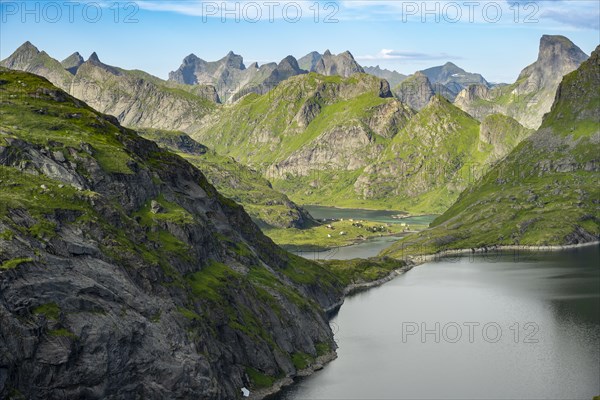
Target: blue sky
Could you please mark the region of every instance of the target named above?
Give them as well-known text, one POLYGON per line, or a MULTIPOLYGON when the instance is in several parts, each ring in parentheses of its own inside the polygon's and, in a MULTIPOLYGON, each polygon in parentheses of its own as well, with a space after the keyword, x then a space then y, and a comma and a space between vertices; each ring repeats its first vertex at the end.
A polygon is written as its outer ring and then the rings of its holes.
POLYGON ((559 34, 567 36, 588 54, 600 43, 600 1, 505 1, 392 1, 372 0, 338 1, 306 1, 272 0, 258 1, 140 0, 132 2, 107 0, 85 1, 18 1, 0 0, 0 58, 6 58, 26 39, 59 60, 78 50, 86 58, 95 50, 103 62, 129 69, 141 69, 163 78, 178 67, 184 57, 191 53, 207 60, 217 60, 231 50, 244 56, 245 63, 278 61, 290 54, 298 58, 313 50, 322 52, 329 48, 335 54, 349 49, 362 65, 378 65, 408 74, 421 69, 451 61, 469 71, 482 73, 488 80, 496 82, 513 82, 521 69, 535 60, 541 34, 559 34))

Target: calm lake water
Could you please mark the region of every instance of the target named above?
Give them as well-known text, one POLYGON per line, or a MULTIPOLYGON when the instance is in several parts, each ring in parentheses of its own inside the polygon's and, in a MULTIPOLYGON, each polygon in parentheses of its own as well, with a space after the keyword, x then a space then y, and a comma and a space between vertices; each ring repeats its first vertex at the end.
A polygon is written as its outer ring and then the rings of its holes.
POLYGON ((557 253, 535 254, 525 252, 504 254, 496 258, 471 257, 435 262, 420 266, 382 286, 348 298, 336 317, 331 322, 339 348, 337 359, 312 376, 299 381, 275 398, 279 400, 328 399, 589 399, 600 393, 600 271, 599 250, 598 246, 557 253))
MULTIPOLYGON (((321 219, 326 219, 333 218, 338 219, 345 218, 343 219, 367 220, 384 223, 406 223, 410 225, 428 225, 437 217, 432 215, 411 217, 400 220, 391 217, 401 213, 398 211, 385 211, 354 209, 342 209, 330 207, 316 206, 303 206, 314 218, 321 219)), ((325 251, 291 251, 293 253, 312 260, 322 259, 335 259, 344 260, 358 258, 367 258, 376 256, 384 249, 388 247, 400 238, 402 235, 397 236, 375 237, 354 245, 341 247, 325 251)))

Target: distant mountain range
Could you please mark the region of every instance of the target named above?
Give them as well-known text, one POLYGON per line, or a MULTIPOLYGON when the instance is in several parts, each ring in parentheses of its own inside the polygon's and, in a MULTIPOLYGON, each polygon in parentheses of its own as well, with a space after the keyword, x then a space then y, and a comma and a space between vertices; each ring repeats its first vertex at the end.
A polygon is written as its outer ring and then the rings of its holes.
POLYGON ((201 84, 214 86, 217 90, 221 99, 226 102, 232 102, 249 93, 263 94, 274 88, 281 82, 293 76, 314 72, 328 76, 337 75, 347 77, 355 73, 360 73, 364 72, 362 68, 355 60, 350 52, 345 52, 335 56, 328 50, 323 54, 313 52, 298 60, 292 56, 288 56, 278 63, 268 63, 260 66, 256 63, 251 64, 248 68, 244 65, 242 56, 230 52, 222 59, 212 62, 208 62, 192 54, 185 58, 179 69, 169 74, 169 80, 177 83, 191 85, 201 84))
MULTIPOLYGON (((94 52, 86 62, 77 52, 60 63, 27 42, 0 65, 39 74, 103 112, 114 115, 124 124, 132 127, 185 132, 221 156, 229 156, 270 178, 275 188, 297 203, 397 209, 419 212, 441 212, 451 204, 468 183, 462 178, 469 163, 478 177, 535 129, 549 108, 562 76, 576 69, 587 56, 569 40, 561 36, 542 36, 537 61, 524 70, 515 84, 494 86, 479 74, 468 72, 451 63, 419 71, 407 77, 378 67, 362 68, 350 53, 312 52, 297 60, 290 55, 278 63, 244 65, 243 58, 231 52, 218 61, 205 61, 192 54, 165 81, 141 71, 128 71, 102 63, 94 52), (435 163, 444 164, 444 173, 433 182, 426 181, 435 163), (401 83, 391 89, 388 80, 401 83), (232 103, 226 108, 219 103, 232 103)), ((276 194, 269 203, 290 205, 269 219, 281 226, 303 224, 305 218, 299 208, 276 194)))

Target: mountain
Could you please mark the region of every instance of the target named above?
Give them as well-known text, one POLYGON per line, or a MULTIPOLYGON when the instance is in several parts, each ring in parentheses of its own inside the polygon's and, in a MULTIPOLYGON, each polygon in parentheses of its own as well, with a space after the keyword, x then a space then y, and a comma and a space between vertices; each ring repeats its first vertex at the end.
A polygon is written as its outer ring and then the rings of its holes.
POLYGON ((233 158, 221 156, 195 141, 185 133, 179 132, 152 130, 144 130, 139 133, 145 137, 181 156, 199 169, 203 171, 209 181, 219 192, 243 206, 245 210, 260 227, 293 228, 306 228, 316 224, 313 218, 303 209, 291 201, 283 194, 274 190, 270 182, 259 173, 237 162, 233 158))
POLYGON ((445 63, 447 64, 426 69, 421 72, 426 76, 433 85, 440 84, 450 92, 445 95, 440 92, 451 101, 453 101, 457 94, 462 90, 471 85, 480 85, 488 87, 491 85, 484 79, 482 75, 475 73, 470 73, 450 62, 445 63))
POLYGON ((363 68, 357 63, 352 55, 349 51, 346 51, 337 55, 333 55, 328 49, 325 52, 316 63, 314 67, 310 72, 315 72, 327 76, 331 76, 338 75, 344 77, 348 77, 357 73, 364 73, 363 68))
MULTIPOLYGON (((114 117, 102 115, 37 75, 1 68, 0 73, 1 114, 0 123, 0 311, 0 362, 1 368, 0 398, 176 398, 239 399, 241 387, 247 387, 260 399, 260 387, 269 387, 278 379, 291 377, 334 356, 335 343, 323 310, 341 301, 342 283, 322 266, 282 251, 260 232, 241 206, 219 194, 195 166, 121 126, 114 117)), ((192 143, 190 149, 202 149, 192 143)))
POLYGON ((0 62, 0 66, 4 67, 33 73, 45 77, 53 82, 57 86, 62 89, 68 91, 72 80, 72 75, 63 67, 61 63, 51 57, 46 53, 41 51, 27 40, 23 45, 16 49, 14 53, 6 59, 0 62))
POLYGON ((473 87, 466 88, 456 97, 455 105, 479 119, 493 113, 501 113, 512 117, 528 128, 537 129, 541 124, 543 115, 550 111, 557 88, 563 76, 577 69, 588 57, 581 49, 564 36, 557 36, 543 35, 540 41, 539 51, 537 60, 522 71, 515 83, 505 86, 492 88, 491 90, 478 84, 473 87))
POLYGON ((497 158, 496 154, 502 156, 512 149, 525 134, 524 130, 515 120, 512 124, 499 115, 499 121, 480 126, 479 122, 454 106, 442 96, 435 95, 426 106, 407 123, 394 137, 376 162, 367 167, 354 184, 354 189, 362 198, 385 201, 393 198, 396 208, 421 213, 439 213, 447 209, 474 178, 481 175, 497 158))
POLYGON ((248 95, 233 106, 223 109, 190 136, 213 148, 217 153, 233 157, 238 161, 262 172, 273 184, 274 188, 286 194, 294 201, 300 204, 312 204, 342 200, 349 201, 356 200, 351 186, 363 167, 375 161, 388 142, 413 114, 412 110, 392 97, 388 83, 384 80, 365 74, 356 74, 348 78, 336 76, 324 76, 311 73, 290 78, 265 95, 248 95), (352 197, 343 197, 347 191, 352 197))
POLYGON ((383 79, 386 79, 390 85, 390 87, 395 87, 401 83, 401 82, 407 78, 407 76, 391 70, 386 69, 382 69, 378 66, 373 67, 363 67, 365 73, 367 73, 383 79))
POLYGON ((322 55, 319 53, 315 51, 313 51, 298 60, 299 67, 303 69, 303 70, 310 71, 314 72, 314 69, 318 61, 321 59, 322 55))
POLYGON ((244 64, 242 56, 230 52, 219 61, 208 62, 192 54, 185 58, 179 69, 169 74, 169 81, 190 85, 211 85, 217 88, 218 94, 223 101, 232 102, 250 93, 264 94, 282 81, 292 76, 307 73, 299 67, 295 58, 291 56, 284 58, 279 64, 273 63, 265 64, 259 67, 257 63, 253 63, 248 69, 244 64))
POLYGON ((550 112, 544 116, 541 127, 519 145, 480 180, 463 192, 455 204, 432 223, 432 228, 404 239, 384 253, 400 257, 413 254, 432 253, 449 249, 486 247, 498 245, 562 245, 583 243, 600 240, 600 187, 598 183, 600 176, 600 86, 600 45, 577 70, 566 75, 560 83, 550 112))
POLYGON ((83 57, 77 52, 76 52, 71 55, 62 61, 61 63, 62 67, 71 73, 71 74, 75 75, 78 69, 85 61, 83 57))
POLYGON ((57 86, 74 96, 83 100, 102 112, 113 115, 125 126, 164 129, 177 129, 184 130, 196 123, 214 110, 219 100, 214 88, 210 86, 187 86, 165 81, 141 71, 129 71, 102 63, 96 53, 92 54, 88 60, 84 62, 79 54, 75 53, 61 63, 40 51, 27 41, 9 57, 1 62, 0 65, 8 68, 30 72, 45 77, 57 86))
POLYGON ((424 108, 435 94, 433 87, 427 76, 420 72, 416 72, 416 73, 408 77, 397 86, 393 88, 394 95, 402 102, 408 105, 415 110, 420 110, 424 108))

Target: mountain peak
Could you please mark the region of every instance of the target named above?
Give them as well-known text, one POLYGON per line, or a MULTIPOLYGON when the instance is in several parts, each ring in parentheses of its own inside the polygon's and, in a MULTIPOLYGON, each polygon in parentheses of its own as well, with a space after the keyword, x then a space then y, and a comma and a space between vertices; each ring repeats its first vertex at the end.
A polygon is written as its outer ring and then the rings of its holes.
POLYGON ((90 62, 92 62, 101 63, 101 62, 96 52, 93 52, 90 56, 87 61, 90 62))
POLYGON ((331 56, 332 54, 328 48, 323 54, 323 56, 331 56))
POLYGON ((200 59, 193 53, 190 54, 184 58, 183 63, 186 64, 190 64, 200 59))
POLYGON ((61 65, 67 70, 73 74, 75 74, 76 73, 78 68, 84 63, 84 59, 83 58, 80 54, 79 52, 75 52, 61 62, 61 65))
POLYGON ((15 53, 20 52, 25 52, 23 51, 39 53, 39 49, 35 46, 29 41, 25 41, 15 52, 15 53))
POLYGON ((246 69, 243 63, 243 57, 240 55, 235 54, 233 51, 229 51, 225 57, 224 57, 220 60, 219 61, 223 63, 228 67, 229 67, 242 70, 246 69))
POLYGON ((566 37, 561 35, 543 35, 540 40, 538 59, 538 62, 555 62, 556 60, 561 58, 570 60, 580 64, 589 57, 576 45, 572 41, 566 37))

